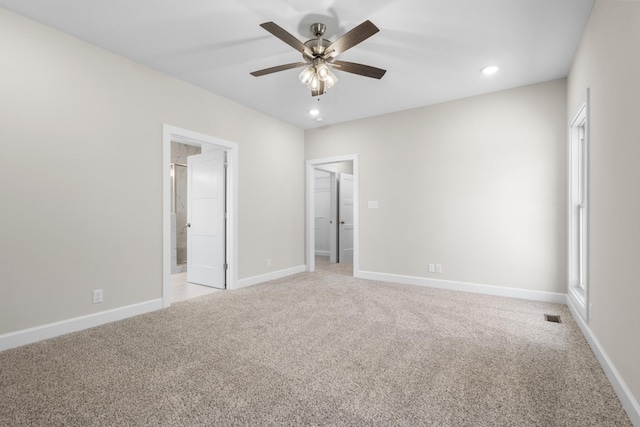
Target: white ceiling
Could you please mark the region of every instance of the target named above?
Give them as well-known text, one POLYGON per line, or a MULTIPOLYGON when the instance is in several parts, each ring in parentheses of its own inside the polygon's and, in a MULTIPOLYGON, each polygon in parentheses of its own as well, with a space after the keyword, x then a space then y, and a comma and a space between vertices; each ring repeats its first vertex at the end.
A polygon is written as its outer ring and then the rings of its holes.
POLYGON ((338 123, 565 77, 595 0, 187 0, 0 0, 0 6, 61 30, 96 45, 305 129, 338 123), (301 69, 295 69, 256 78, 250 75, 251 71, 302 60, 300 54, 259 26, 262 22, 273 21, 303 41, 311 38, 309 24, 322 21, 327 27, 325 38, 332 40, 369 18, 381 31, 338 57, 342 60, 361 63, 389 70, 381 81, 337 71, 339 82, 318 100, 297 80, 301 69), (491 77, 484 76, 480 70, 491 63, 500 66, 499 72, 491 77), (319 108, 322 121, 317 121, 307 113, 312 108, 319 108))

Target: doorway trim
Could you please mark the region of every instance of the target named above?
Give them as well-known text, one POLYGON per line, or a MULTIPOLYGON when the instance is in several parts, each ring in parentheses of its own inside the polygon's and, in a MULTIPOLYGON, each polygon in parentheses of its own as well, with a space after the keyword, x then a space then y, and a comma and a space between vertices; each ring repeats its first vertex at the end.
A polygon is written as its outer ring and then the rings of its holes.
POLYGON ((226 150, 228 163, 226 189, 227 216, 226 227, 226 256, 228 267, 226 279, 227 289, 237 289, 238 234, 237 230, 238 170, 238 144, 233 142, 165 124, 163 124, 163 139, 162 172, 163 176, 162 229, 162 290, 163 308, 171 306, 171 282, 170 278, 171 248, 171 183, 170 179, 171 141, 192 145, 202 146, 207 145, 220 147, 226 150))
POLYGON ((354 245, 353 268, 353 276, 356 277, 359 270, 359 167, 357 154, 346 155, 326 158, 312 159, 306 161, 306 269, 309 273, 315 271, 315 236, 314 232, 315 224, 315 179, 314 169, 319 166, 326 164, 351 161, 353 165, 354 187, 354 245))

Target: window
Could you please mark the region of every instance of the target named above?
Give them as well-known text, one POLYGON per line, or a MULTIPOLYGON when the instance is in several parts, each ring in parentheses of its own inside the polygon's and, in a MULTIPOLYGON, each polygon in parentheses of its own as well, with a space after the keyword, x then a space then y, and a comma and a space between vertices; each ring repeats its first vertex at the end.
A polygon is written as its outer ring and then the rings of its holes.
POLYGON ((588 121, 588 90, 587 95, 570 126, 569 139, 569 242, 569 287, 568 292, 570 301, 586 322, 589 320, 588 287, 588 169, 588 141, 589 130, 588 121))

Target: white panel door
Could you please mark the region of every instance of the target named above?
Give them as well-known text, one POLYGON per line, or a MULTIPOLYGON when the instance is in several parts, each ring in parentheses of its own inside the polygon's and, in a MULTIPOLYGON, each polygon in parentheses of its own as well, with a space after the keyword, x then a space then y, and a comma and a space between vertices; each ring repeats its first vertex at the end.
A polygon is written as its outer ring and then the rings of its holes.
POLYGON ((188 282, 224 289, 225 285, 225 180, 224 170, 225 154, 223 149, 215 149, 205 153, 187 157, 188 170, 187 249, 187 278, 188 282))
POLYGON ((353 262, 354 234, 354 188, 353 175, 344 173, 341 173, 339 183, 339 210, 338 214, 340 219, 339 230, 339 263, 353 262))
POLYGON ((331 173, 330 180, 331 191, 330 200, 330 213, 329 230, 330 228, 329 236, 330 258, 330 263, 337 263, 338 253, 338 213, 337 215, 338 207, 338 203, 337 196, 338 192, 337 183, 337 178, 336 173, 331 173))
POLYGON ((328 172, 317 170, 315 172, 315 252, 316 256, 330 256, 330 238, 331 204, 331 181, 330 183, 331 174, 328 172))

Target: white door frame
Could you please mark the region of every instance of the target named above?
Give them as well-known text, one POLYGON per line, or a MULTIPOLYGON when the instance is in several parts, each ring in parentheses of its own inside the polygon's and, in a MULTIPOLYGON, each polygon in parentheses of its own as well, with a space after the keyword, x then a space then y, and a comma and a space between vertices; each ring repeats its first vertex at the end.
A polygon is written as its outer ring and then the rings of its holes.
POLYGON ((226 232, 226 255, 228 267, 227 274, 227 289, 237 289, 238 234, 237 229, 238 172, 238 151, 239 147, 237 143, 168 125, 163 123, 163 154, 162 158, 163 192, 162 216, 163 220, 162 259, 162 287, 163 307, 169 307, 171 303, 171 282, 170 278, 171 248, 171 184, 170 177, 171 141, 197 146, 212 145, 224 148, 227 152, 227 161, 228 162, 226 192, 227 215, 226 232))
POLYGON ((306 269, 309 273, 315 271, 315 235, 314 231, 315 219, 315 180, 314 169, 318 166, 326 164, 351 161, 353 165, 354 187, 354 242, 353 265, 353 274, 356 278, 359 271, 359 173, 358 154, 353 154, 326 158, 314 159, 306 161, 306 269))

